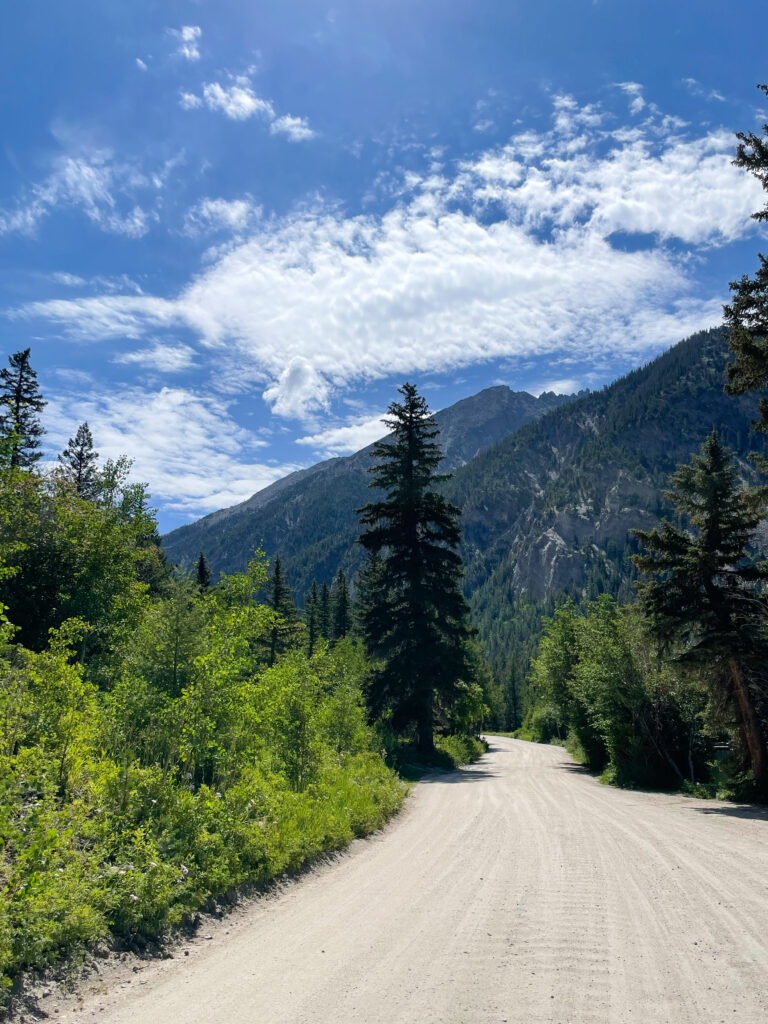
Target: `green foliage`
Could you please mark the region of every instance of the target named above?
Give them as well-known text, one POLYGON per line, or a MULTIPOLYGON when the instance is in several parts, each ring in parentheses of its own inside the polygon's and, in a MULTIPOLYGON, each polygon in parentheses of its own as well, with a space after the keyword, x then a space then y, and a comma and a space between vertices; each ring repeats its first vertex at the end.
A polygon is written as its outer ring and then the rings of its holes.
POLYGON ((9 356, 9 368, 0 369, 0 455, 10 469, 23 469, 33 467, 42 456, 40 439, 44 431, 40 422, 39 414, 47 403, 42 398, 37 381, 37 375, 30 365, 30 348, 9 356))
POLYGON ((723 447, 716 432, 711 433, 699 453, 673 475, 670 496, 684 525, 680 528, 665 520, 660 530, 636 532, 646 551, 634 559, 642 572, 651 578, 640 589, 641 602, 657 640, 680 660, 697 663, 707 672, 714 695, 732 709, 744 751, 758 788, 768 793, 768 757, 765 736, 768 708, 764 695, 765 655, 768 644, 764 585, 768 578, 768 563, 756 561, 749 548, 768 506, 768 493, 765 487, 745 489, 738 479, 732 453, 723 447))
MULTIPOLYGON (((67 619, 36 652, 18 643, 17 630, 0 614, 0 967, 4 986, 22 969, 43 966, 110 933, 128 938, 156 936, 194 912, 205 900, 245 884, 259 884, 380 827, 402 802, 404 787, 378 754, 379 743, 367 722, 362 689, 371 671, 360 642, 349 637, 308 657, 299 640, 269 667, 277 611, 256 600, 267 579, 264 561, 258 554, 244 574, 224 577, 216 587, 202 592, 196 580, 181 577, 167 581, 163 594, 153 598, 139 586, 130 626, 115 609, 120 629, 111 633, 109 686, 95 687, 79 657, 94 620, 67 619)), ((68 501, 77 501, 86 524, 79 536, 88 541, 87 524, 97 533, 103 527, 102 508, 76 498, 68 487, 68 501)), ((129 553, 134 553, 131 530, 120 534, 129 553)), ((112 501, 110 516, 122 527, 133 519, 121 520, 112 501)), ((103 560, 104 573, 115 563, 103 560)))
POLYGON ((434 489, 445 477, 436 472, 442 457, 437 438, 439 432, 424 400, 410 383, 399 388, 403 402, 390 404, 387 425, 392 432, 392 442, 379 442, 372 450, 371 486, 384 493, 380 500, 370 502, 359 510, 362 532, 359 543, 371 554, 379 555, 383 563, 379 589, 372 589, 370 574, 367 583, 366 615, 372 617, 363 627, 371 654, 381 662, 368 693, 375 713, 388 714, 396 730, 404 732, 413 725, 422 751, 432 750, 435 718, 438 708, 451 708, 462 686, 474 680, 466 646, 473 634, 468 621, 468 609, 461 592, 461 558, 456 549, 459 543, 458 510, 434 489))
POLYGON ((638 606, 621 608, 606 594, 578 613, 570 601, 558 609, 553 619, 547 620, 540 654, 532 666, 532 705, 526 719, 524 737, 541 742, 562 741, 575 757, 595 770, 604 770, 606 779, 622 786, 678 787, 684 779, 707 778, 707 760, 712 756, 712 740, 704 719, 708 698, 697 674, 660 660, 638 606))
MULTIPOLYGON (((733 296, 732 304, 724 306, 724 316, 728 331, 728 341, 735 360, 728 365, 728 389, 731 394, 739 395, 768 388, 768 259, 760 253, 760 265, 754 277, 745 276, 730 285, 733 296)), ((755 176, 768 193, 768 123, 763 125, 763 136, 752 133, 738 133, 739 145, 734 163, 755 176)), ((760 415, 755 427, 762 432, 768 432, 768 400, 762 397, 760 407, 760 415)), ((765 207, 751 215, 758 221, 768 221, 768 201, 765 207)), ((768 86, 759 84, 759 89, 768 97, 768 86)))

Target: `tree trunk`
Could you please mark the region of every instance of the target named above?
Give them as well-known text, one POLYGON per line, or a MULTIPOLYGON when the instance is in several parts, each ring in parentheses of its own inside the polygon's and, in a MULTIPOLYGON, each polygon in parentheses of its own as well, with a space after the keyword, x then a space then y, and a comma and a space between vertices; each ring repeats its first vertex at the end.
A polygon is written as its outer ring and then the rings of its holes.
POLYGON ((741 668, 735 658, 730 658, 728 664, 734 688, 734 694, 743 737, 747 747, 756 784, 761 792, 765 792, 768 779, 765 745, 759 720, 757 716, 750 696, 743 678, 741 668))

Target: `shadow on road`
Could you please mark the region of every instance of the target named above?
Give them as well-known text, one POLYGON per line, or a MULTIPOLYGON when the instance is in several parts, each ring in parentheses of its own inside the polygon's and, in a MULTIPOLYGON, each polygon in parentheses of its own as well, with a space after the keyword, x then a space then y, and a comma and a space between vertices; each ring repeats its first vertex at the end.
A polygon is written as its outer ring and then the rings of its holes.
POLYGON ((492 771, 488 768, 479 765, 473 769, 460 768, 450 771, 436 771, 424 776, 419 780, 421 784, 452 784, 468 782, 473 783, 485 781, 490 778, 498 777, 497 773, 492 771))
POLYGON ((731 816, 745 819, 758 820, 768 822, 768 807, 752 805, 735 805, 731 806, 701 807, 690 808, 697 813, 707 815, 714 815, 731 816))

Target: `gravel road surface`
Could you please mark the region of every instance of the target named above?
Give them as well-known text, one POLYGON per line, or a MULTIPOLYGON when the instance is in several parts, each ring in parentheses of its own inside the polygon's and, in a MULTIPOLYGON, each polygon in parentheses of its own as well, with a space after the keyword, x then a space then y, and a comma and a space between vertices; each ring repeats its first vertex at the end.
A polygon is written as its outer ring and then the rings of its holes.
POLYGON ((491 751, 470 769, 430 778, 417 786, 404 811, 387 829, 267 899, 257 900, 175 951, 173 959, 151 963, 137 972, 87 982, 80 1002, 59 1003, 55 1020, 120 1024, 498 1024, 710 1024, 766 1024, 768 1020, 768 814, 758 809, 676 796, 622 791, 603 786, 572 763, 563 749, 491 737, 491 751))

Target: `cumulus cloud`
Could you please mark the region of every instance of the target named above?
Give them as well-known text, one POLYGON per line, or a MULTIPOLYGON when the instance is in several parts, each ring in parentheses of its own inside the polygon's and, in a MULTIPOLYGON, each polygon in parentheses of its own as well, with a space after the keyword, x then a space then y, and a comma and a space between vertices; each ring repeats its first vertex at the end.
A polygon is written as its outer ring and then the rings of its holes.
POLYGON ((312 416, 327 406, 332 397, 361 382, 386 376, 452 369, 495 359, 553 353, 586 360, 607 353, 626 359, 642 357, 720 319, 722 294, 700 296, 695 261, 685 257, 734 240, 755 229, 749 215, 761 202, 760 184, 731 166, 733 139, 724 132, 685 137, 661 133, 653 115, 624 137, 604 126, 605 114, 595 106, 579 107, 571 97, 556 97, 551 132, 526 132, 461 164, 453 174, 412 175, 384 213, 353 216, 323 204, 280 219, 256 222, 245 237, 221 252, 179 293, 170 297, 114 295, 36 303, 15 312, 17 316, 46 318, 79 337, 156 336, 161 330, 191 329, 202 345, 234 353, 242 379, 266 375, 265 399, 280 416, 312 416), (640 232, 648 236, 649 244, 636 252, 616 244, 617 235, 640 232))
POLYGON ((54 446, 63 447, 79 422, 87 420, 102 458, 115 457, 127 452, 135 457, 134 477, 148 482, 153 498, 163 501, 166 509, 198 515, 241 501, 300 466, 266 464, 252 457, 266 443, 233 421, 226 405, 215 395, 194 393, 182 388, 165 387, 155 391, 131 387, 106 394, 102 392, 84 396, 66 392, 51 396, 46 418, 49 439, 54 446))
POLYGON ((268 123, 272 134, 281 135, 293 142, 305 141, 315 137, 316 133, 310 126, 306 118, 289 115, 278 115, 271 101, 259 96, 254 90, 250 78, 246 75, 230 75, 228 83, 212 82, 204 83, 201 95, 186 91, 181 92, 179 99, 180 104, 184 110, 198 109, 204 106, 213 111, 222 112, 228 119, 242 121, 256 117, 268 123))
POLYGON ((306 119, 302 117, 297 117, 286 115, 274 119, 270 125, 270 132, 273 134, 281 134, 286 136, 292 141, 302 141, 313 138, 316 133, 310 128, 306 119))
POLYGON ((305 416, 328 407, 329 387, 327 380, 319 374, 310 361, 300 355, 294 355, 277 380, 272 383, 263 393, 264 400, 270 404, 274 413, 279 416, 298 418, 305 416))
POLYGON ((387 435, 387 429, 383 422, 383 414, 370 418, 359 419, 345 425, 328 428, 316 433, 297 438, 295 443, 312 448, 318 457, 331 457, 354 453, 387 435))
POLYGON ((170 29, 169 32, 179 43, 176 54, 188 60, 194 61, 200 59, 199 41, 202 35, 202 29, 198 26, 187 25, 179 29, 170 29))

